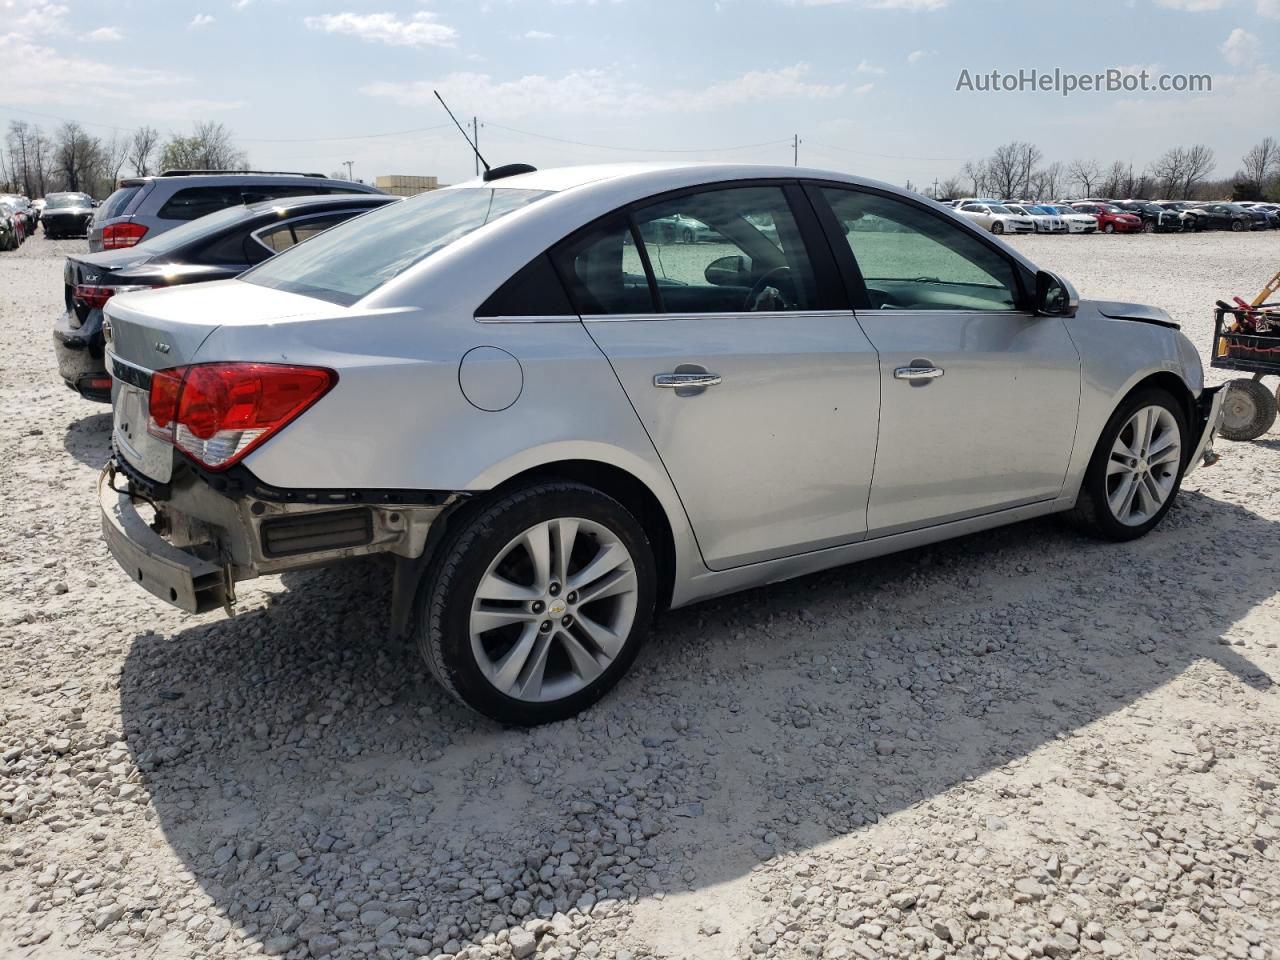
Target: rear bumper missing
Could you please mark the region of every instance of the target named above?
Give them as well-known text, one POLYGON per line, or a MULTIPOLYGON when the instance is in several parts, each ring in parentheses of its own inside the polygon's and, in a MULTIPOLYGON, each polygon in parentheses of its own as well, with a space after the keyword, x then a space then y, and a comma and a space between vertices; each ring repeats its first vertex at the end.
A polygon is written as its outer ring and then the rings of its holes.
POLYGON ((183 472, 167 485, 149 485, 124 463, 111 460, 99 480, 99 501, 104 539, 113 556, 130 577, 159 598, 193 614, 233 605, 235 582, 291 570, 328 565, 352 557, 385 552, 411 561, 422 556, 431 524, 452 500, 436 505, 411 504, 271 502, 248 495, 226 496, 193 472, 183 472), (150 519, 141 512, 138 505, 146 504, 150 519))
POLYGON ((109 551, 124 570, 140 585, 154 595, 190 613, 202 613, 230 605, 231 581, 228 569, 172 545, 150 527, 139 513, 130 494, 112 487, 112 475, 109 469, 100 474, 98 492, 103 536, 109 551))

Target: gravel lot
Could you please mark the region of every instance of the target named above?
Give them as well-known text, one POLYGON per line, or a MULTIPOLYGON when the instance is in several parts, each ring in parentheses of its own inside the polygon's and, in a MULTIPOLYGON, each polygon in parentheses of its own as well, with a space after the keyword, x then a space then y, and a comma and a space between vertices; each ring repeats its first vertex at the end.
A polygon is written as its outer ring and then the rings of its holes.
MULTIPOLYGON (((1051 521, 1034 522, 729 598, 665 616, 630 677, 599 706, 576 720, 530 732, 498 729, 458 709, 429 680, 412 649, 385 641, 388 583, 376 563, 247 584, 239 617, 186 618, 130 584, 99 543, 93 486, 108 445, 107 413, 68 392, 55 375, 49 331, 61 303, 62 256, 84 242, 35 240, 0 258, 0 454, 3 458, 0 629, 5 667, 0 706, 0 956, 61 958, 245 956, 587 958, 1159 957, 1280 958, 1280 650, 1280 433, 1249 444, 1220 443, 1223 463, 1192 476, 1164 526, 1144 541, 1120 546, 1088 542, 1051 521)), ((1255 292, 1280 264, 1280 234, 1016 238, 1032 258, 1073 278, 1086 295, 1151 302, 1169 308, 1207 355, 1214 299, 1255 292)))

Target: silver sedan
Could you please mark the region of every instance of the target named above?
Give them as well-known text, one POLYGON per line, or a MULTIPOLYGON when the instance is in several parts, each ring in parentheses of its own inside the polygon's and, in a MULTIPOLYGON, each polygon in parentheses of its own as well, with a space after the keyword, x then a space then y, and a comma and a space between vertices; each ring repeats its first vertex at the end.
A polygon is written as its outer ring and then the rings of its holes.
POLYGON ((469 706, 502 722, 531 725, 569 716, 604 696, 633 662, 655 611, 1044 514, 1062 513, 1102 539, 1131 540, 1157 526, 1212 440, 1222 395, 1204 387, 1199 355, 1160 308, 1080 299, 1069 281, 1042 270, 961 215, 886 184, 823 171, 778 167, 667 164, 537 170, 522 166, 384 207, 303 242, 234 280, 113 297, 106 307, 116 452, 99 485, 105 541, 133 581, 184 610, 233 609, 237 581, 366 554, 386 555, 392 588, 391 630, 411 632, 440 684, 469 706), (682 218, 708 226, 704 242, 686 243, 655 227, 682 218))

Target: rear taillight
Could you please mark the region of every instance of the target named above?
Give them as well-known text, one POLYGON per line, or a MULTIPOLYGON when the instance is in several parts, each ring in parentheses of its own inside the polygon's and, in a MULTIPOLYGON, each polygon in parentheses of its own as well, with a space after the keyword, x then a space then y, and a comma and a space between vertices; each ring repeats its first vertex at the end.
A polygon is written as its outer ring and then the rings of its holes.
POLYGON ((209 363, 158 371, 151 378, 148 432, 171 443, 207 468, 217 470, 226 469, 262 443, 323 396, 337 381, 337 373, 326 368, 264 363, 209 363))
POLYGON ((77 284, 74 289, 73 296, 75 300, 92 309, 102 309, 106 302, 114 295, 120 293, 151 289, 151 287, 144 285, 101 285, 77 284))
POLYGON ((106 226, 103 231, 103 249, 114 249, 131 247, 139 243, 148 231, 147 226, 137 223, 125 222, 106 226))

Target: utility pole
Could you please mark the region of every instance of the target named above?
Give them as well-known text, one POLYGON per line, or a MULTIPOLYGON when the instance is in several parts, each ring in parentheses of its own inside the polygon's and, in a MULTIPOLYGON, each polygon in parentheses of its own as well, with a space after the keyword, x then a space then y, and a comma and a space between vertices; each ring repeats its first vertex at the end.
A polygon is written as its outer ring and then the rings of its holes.
POLYGON ((797 134, 793 134, 793 166, 798 166, 798 147, 801 141, 797 134))
POLYGON ((933 189, 932 198, 936 200, 938 199, 937 191, 938 185, 938 181, 935 176, 933 183, 933 189))
POLYGON ((353 160, 342 161, 347 168, 348 176, 348 180, 352 179, 352 169, 354 161, 353 160))

